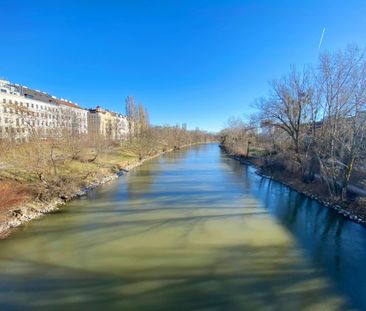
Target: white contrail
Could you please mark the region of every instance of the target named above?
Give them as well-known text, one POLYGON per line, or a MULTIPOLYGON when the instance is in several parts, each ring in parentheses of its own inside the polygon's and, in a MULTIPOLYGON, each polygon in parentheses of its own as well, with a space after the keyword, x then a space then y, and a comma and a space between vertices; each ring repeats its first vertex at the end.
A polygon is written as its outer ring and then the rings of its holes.
POLYGON ((322 33, 319 44, 318 48, 319 50, 322 44, 323 39, 325 31, 325 27, 324 26, 322 33))

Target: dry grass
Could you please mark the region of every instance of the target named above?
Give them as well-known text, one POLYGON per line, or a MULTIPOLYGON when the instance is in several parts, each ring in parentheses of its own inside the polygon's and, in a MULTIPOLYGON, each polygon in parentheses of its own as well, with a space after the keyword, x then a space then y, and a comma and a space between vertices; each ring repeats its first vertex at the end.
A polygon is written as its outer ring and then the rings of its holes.
MULTIPOLYGON (((106 140, 91 140, 79 138, 74 140, 60 139, 43 140, 36 137, 31 139, 26 143, 15 143, 10 141, 0 140, 0 212, 6 208, 10 208, 30 198, 36 198, 42 202, 46 202, 56 197, 68 199, 80 189, 90 184, 139 161, 141 157, 140 149, 136 146, 143 143, 137 141, 118 143, 106 140)), ((152 151, 154 155, 161 152, 164 146, 156 142, 152 151)))
POLYGON ((28 200, 33 196, 27 187, 11 181, 0 181, 0 210, 9 209, 7 208, 12 207, 20 204, 28 200))
POLYGON ((55 197, 69 197, 80 188, 97 179, 115 172, 132 163, 137 161, 138 157, 127 144, 123 145, 102 141, 94 145, 87 141, 81 141, 77 144, 72 144, 61 140, 52 142, 48 141, 33 140, 27 143, 19 144, 7 142, 0 142, 0 153, 1 157, 0 168, 0 209, 17 205, 30 197, 30 193, 42 201, 46 201, 55 197))

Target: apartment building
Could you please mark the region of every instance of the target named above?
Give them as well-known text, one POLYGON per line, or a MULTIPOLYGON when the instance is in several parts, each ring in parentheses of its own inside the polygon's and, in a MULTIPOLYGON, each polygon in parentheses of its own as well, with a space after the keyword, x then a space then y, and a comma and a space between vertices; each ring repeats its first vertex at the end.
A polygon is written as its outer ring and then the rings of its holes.
POLYGON ((98 106, 94 109, 89 109, 88 120, 88 130, 89 136, 93 138, 102 137, 109 139, 116 140, 122 140, 126 139, 128 132, 128 122, 127 117, 119 113, 117 113, 104 109, 98 106))
POLYGON ((19 91, 20 87, 19 85, 10 83, 9 81, 5 80, 0 78, 0 93, 7 93, 16 95, 20 95, 19 91))
POLYGON ((52 136, 60 136, 64 130, 70 131, 74 134, 87 134, 88 111, 69 101, 63 99, 59 99, 44 92, 36 90, 32 90, 26 87, 11 83, 5 80, 0 80, 0 138, 9 138, 17 140, 24 140, 32 134, 37 134, 45 138, 52 136))
POLYGON ((44 92, 38 90, 34 90, 27 87, 12 83, 6 80, 0 79, 0 138, 10 138, 16 140, 26 140, 31 134, 36 134, 44 138, 51 137, 61 137, 65 131, 74 135, 88 135, 93 138, 100 137, 115 140, 122 140, 126 139, 128 132, 128 124, 127 117, 121 114, 104 109, 98 106, 96 109, 84 109, 68 100, 61 98, 61 99, 44 92))
POLYGON ((72 131, 73 134, 77 134, 86 135, 88 132, 88 114, 89 114, 88 110, 80 107, 76 104, 71 102, 64 99, 60 99, 54 98, 54 102, 58 105, 61 115, 64 116, 65 122, 62 126, 67 126, 68 129, 72 131))

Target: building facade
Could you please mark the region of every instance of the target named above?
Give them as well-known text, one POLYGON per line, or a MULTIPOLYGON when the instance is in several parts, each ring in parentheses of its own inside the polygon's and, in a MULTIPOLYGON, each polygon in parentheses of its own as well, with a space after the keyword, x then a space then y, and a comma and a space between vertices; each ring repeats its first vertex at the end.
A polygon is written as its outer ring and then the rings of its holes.
POLYGON ((66 132, 73 135, 87 135, 91 138, 102 137, 106 139, 117 140, 122 140, 126 139, 128 132, 128 124, 127 117, 121 114, 104 109, 98 106, 96 109, 84 109, 68 100, 62 98, 60 99, 45 92, 31 89, 27 87, 12 83, 6 80, 0 79, 0 138, 9 138, 15 140, 25 140, 32 135, 37 135, 43 138, 54 137, 61 137, 66 132))
POLYGON ((127 117, 121 114, 109 111, 98 106, 94 109, 89 109, 88 120, 88 132, 90 137, 93 138, 102 137, 107 139, 116 140, 122 140, 126 139, 128 132, 128 122, 127 117))
POLYGON ((87 131, 88 111, 68 101, 63 100, 59 100, 55 97, 43 92, 31 90, 25 87, 13 84, 8 81, 0 80, 0 138, 10 138, 16 140, 24 140, 33 135, 38 135, 44 138, 55 136, 61 136, 63 131, 68 131, 74 134, 86 135, 87 131))

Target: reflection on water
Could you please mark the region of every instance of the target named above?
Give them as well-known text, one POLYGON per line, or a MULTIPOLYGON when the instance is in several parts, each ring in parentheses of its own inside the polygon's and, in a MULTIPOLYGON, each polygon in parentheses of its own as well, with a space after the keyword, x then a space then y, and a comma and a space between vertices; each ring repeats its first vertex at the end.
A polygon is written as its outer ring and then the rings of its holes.
POLYGON ((1 244, 0 255, 0 309, 19 310, 29 309, 72 310, 88 309, 145 310, 344 310, 355 306, 361 309, 366 305, 363 296, 356 298, 357 291, 364 291, 362 279, 365 269, 352 279, 349 274, 355 269, 364 269, 366 236, 363 228, 341 219, 332 213, 283 186, 255 175, 253 169, 241 165, 222 154, 216 144, 199 146, 170 153, 148 162, 122 178, 91 193, 86 197, 71 203, 61 212, 27 225, 1 244), (357 287, 355 294, 347 287, 357 287))

